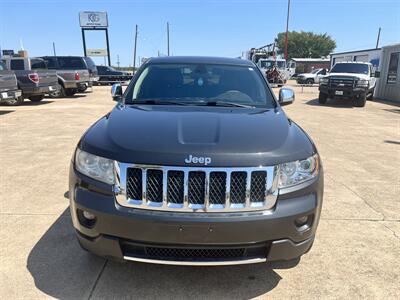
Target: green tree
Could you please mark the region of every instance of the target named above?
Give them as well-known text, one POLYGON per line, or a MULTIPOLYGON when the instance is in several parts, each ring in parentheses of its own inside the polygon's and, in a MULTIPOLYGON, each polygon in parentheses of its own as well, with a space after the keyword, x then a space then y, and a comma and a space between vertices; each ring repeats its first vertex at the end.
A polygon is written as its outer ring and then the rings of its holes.
MULTIPOLYGON (((306 32, 302 31, 300 32, 292 31, 288 33, 288 58, 318 58, 330 54, 336 47, 336 42, 326 33, 322 34, 318 34, 311 32, 306 32)), ((283 55, 285 46, 285 32, 280 32, 275 40, 277 44, 278 49, 278 53, 283 55)))

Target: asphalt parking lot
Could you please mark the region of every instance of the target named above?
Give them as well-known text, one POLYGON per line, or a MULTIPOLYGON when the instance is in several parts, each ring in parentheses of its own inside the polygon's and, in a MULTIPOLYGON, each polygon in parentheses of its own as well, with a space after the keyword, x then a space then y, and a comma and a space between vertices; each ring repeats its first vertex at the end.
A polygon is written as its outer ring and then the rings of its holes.
POLYGON ((313 249, 299 261, 243 266, 201 268, 151 265, 136 263, 117 263, 93 256, 80 249, 74 235, 68 209, 67 189, 69 162, 77 142, 88 126, 111 109, 116 102, 111 101, 110 87, 94 87, 94 92, 80 95, 67 99, 48 99, 38 103, 27 102, 21 107, 0 106, 0 295, 5 299, 54 297, 63 299, 114 298, 249 298, 257 297, 290 298, 350 298, 400 299, 400 107, 390 103, 368 101, 365 108, 355 108, 343 101, 332 101, 322 107, 317 103, 317 87, 296 88, 296 102, 285 109, 289 116, 309 133, 319 149, 325 169, 325 193, 322 216, 313 249))

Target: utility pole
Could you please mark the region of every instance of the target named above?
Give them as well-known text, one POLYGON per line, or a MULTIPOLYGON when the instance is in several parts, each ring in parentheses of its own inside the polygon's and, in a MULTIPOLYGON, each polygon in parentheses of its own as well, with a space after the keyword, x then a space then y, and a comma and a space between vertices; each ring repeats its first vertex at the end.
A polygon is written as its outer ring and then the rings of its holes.
POLYGON ((378 49, 380 37, 381 29, 381 27, 379 27, 378 36, 377 35, 376 49, 378 49))
POLYGON ((170 37, 169 32, 169 22, 167 22, 167 55, 170 56, 170 39, 169 35, 170 37))
POLYGON ((285 44, 284 55, 287 62, 288 56, 288 29, 289 23, 290 7, 290 0, 288 0, 287 16, 286 29, 285 40, 285 44))
POLYGON ((117 55, 117 63, 118 69, 120 66, 120 64, 119 55, 117 55))
POLYGON ((56 55, 56 53, 55 42, 53 42, 53 53, 55 57, 56 55))
POLYGON ((137 41, 138 29, 138 25, 136 25, 135 34, 134 50, 134 56, 133 65, 133 69, 135 69, 136 65, 136 57, 137 41))

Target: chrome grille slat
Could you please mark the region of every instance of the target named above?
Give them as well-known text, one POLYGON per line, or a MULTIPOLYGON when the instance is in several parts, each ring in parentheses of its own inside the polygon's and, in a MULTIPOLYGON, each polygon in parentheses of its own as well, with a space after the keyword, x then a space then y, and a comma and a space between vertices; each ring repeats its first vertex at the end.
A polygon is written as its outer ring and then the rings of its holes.
POLYGON ((224 212, 245 211, 266 210, 270 209, 275 205, 278 193, 277 182, 278 167, 230 168, 196 167, 180 167, 158 166, 118 163, 115 168, 117 181, 114 189, 117 203, 122 206, 152 210, 159 210, 177 212, 224 212))

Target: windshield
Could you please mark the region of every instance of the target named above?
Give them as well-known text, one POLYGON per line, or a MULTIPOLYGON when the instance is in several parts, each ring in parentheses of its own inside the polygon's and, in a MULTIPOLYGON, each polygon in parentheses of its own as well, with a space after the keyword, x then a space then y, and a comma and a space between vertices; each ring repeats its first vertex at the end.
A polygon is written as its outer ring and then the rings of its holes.
POLYGON ((280 69, 282 69, 286 67, 285 61, 277 61, 277 67, 280 69))
POLYGON ((322 69, 316 69, 312 71, 311 70, 311 74, 315 74, 321 70, 322 69))
POLYGON ((159 102, 171 100, 175 103, 200 105, 210 102, 217 103, 228 102, 231 104, 266 107, 274 107, 274 101, 271 94, 267 91, 267 86, 257 69, 253 67, 243 66, 204 64, 150 64, 142 70, 137 80, 130 86, 126 95, 126 103, 142 102, 148 100, 155 100, 159 102))
POLYGON ((263 60, 265 61, 260 61, 260 68, 272 68, 273 64, 274 64, 273 61, 267 61, 263 60))
POLYGON ((332 69, 330 72, 331 73, 353 73, 364 74, 368 74, 369 69, 367 64, 351 63, 337 63, 332 69))

